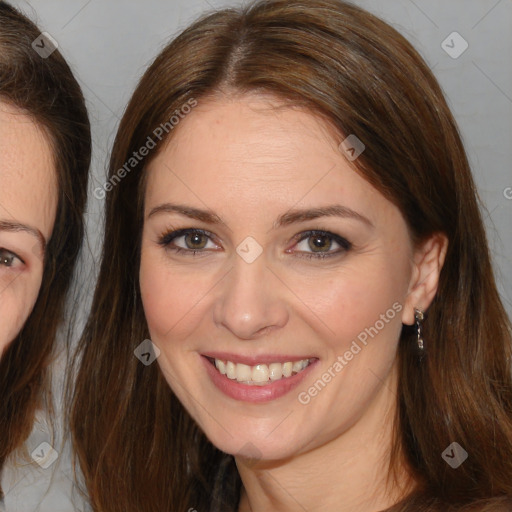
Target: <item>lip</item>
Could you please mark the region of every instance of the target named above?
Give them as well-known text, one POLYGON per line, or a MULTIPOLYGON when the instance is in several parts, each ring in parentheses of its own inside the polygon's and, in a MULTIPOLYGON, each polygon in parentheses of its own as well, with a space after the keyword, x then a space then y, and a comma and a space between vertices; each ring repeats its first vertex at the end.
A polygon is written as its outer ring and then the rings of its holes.
MULTIPOLYGON (((229 379, 226 375, 222 375, 215 367, 208 358, 213 356, 202 354, 201 358, 208 374, 213 383, 222 393, 231 398, 240 401, 252 403, 261 403, 273 401, 284 396, 289 393, 298 386, 303 379, 309 374, 320 360, 316 359, 300 372, 290 377, 274 381, 270 381, 268 385, 250 385, 239 383, 235 380, 229 379)), ((247 364, 251 366, 260 363, 267 364, 263 358, 258 359, 256 362, 248 363, 244 361, 254 361, 255 359, 245 356, 240 356, 236 361, 232 359, 214 356, 214 358, 247 364)), ((277 356, 269 356, 268 362, 285 362, 291 359, 282 360, 277 356)), ((292 358, 291 361, 296 361, 301 359, 292 358)), ((234 357, 231 353, 230 357, 234 357)))

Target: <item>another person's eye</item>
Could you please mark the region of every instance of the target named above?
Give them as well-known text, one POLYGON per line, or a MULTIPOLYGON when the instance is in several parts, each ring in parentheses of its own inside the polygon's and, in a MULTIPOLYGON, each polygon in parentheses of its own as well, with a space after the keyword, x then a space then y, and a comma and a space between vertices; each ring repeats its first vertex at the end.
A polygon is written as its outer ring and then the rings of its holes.
POLYGON ((338 235, 322 230, 313 230, 301 233, 296 236, 297 242, 293 250, 299 257, 312 258, 323 258, 337 256, 346 252, 352 248, 352 244, 344 238, 338 235))
POLYGON ((9 251, 3 248, 0 248, 0 266, 5 267, 16 267, 21 264, 23 264, 23 261, 16 254, 9 251))
POLYGON ((206 231, 198 229, 183 229, 171 232, 170 232, 161 236, 158 243, 165 248, 176 253, 186 254, 194 256, 199 253, 218 248, 220 247, 211 240, 213 235, 206 231))

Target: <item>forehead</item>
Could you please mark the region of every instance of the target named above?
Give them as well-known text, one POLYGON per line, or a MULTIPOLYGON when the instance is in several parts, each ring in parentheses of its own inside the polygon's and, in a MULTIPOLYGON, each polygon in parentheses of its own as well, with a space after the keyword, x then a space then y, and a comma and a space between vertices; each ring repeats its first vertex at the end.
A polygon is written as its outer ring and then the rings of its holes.
POLYGON ((57 204, 57 180, 52 150, 48 138, 41 128, 27 115, 7 103, 0 101, 0 218, 29 224, 34 226, 42 232, 45 238, 49 238, 52 230, 57 204))
POLYGON ((333 203, 342 200, 349 207, 377 204, 376 197, 380 196, 379 201, 387 201, 349 163, 339 148, 342 137, 325 120, 305 109, 288 106, 266 97, 249 95, 233 98, 224 98, 199 101, 198 106, 180 122, 167 145, 147 167, 146 207, 154 207, 157 202, 184 199, 197 206, 228 210, 231 204, 236 215, 240 214, 240 203, 247 212, 250 207, 265 204, 276 210, 288 209, 292 206, 318 206, 319 201, 333 203))
POLYGON ((241 96, 208 98, 199 102, 192 112, 176 127, 176 132, 163 152, 169 157, 193 159, 195 164, 207 159, 210 163, 209 168, 220 163, 225 171, 230 167, 239 167, 238 176, 242 175, 243 169, 236 164, 243 162, 252 168, 259 167, 261 172, 278 167, 282 171, 289 162, 306 158, 306 163, 321 156, 326 157, 338 157, 336 143, 336 134, 326 121, 306 109, 284 104, 276 98, 253 93, 241 96), (212 163, 211 152, 216 153, 216 158, 212 163), (328 147, 334 153, 329 156, 328 147))

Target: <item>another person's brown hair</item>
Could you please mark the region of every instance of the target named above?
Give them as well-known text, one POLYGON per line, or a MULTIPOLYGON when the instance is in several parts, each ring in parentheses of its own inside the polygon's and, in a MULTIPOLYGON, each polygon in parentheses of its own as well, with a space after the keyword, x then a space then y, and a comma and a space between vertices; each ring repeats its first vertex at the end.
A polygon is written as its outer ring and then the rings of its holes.
POLYGON ((95 512, 184 511, 188 510, 237 511, 241 483, 232 458, 213 447, 174 396, 157 365, 143 366, 132 352, 149 335, 141 301, 138 278, 143 219, 144 169, 157 153, 156 148, 119 181, 117 173, 155 130, 192 98, 200 102, 210 96, 262 91, 323 116, 341 135, 356 134, 367 148, 354 163, 354 169, 401 210, 415 243, 438 231, 446 234, 449 244, 436 298, 429 309, 424 324, 426 356, 418 360, 413 329, 404 326, 399 345, 399 396, 390 471, 391 480, 398 459, 404 456, 419 486, 390 510, 397 512, 499 511, 511 509, 512 483, 512 424, 511 327, 497 291, 475 186, 458 129, 437 81, 421 57, 395 29, 356 6, 336 0, 273 0, 257 2, 245 8, 223 10, 202 18, 174 39, 160 54, 141 79, 121 121, 110 161, 110 179, 117 178, 107 197, 103 258, 91 314, 80 344, 81 363, 72 406, 71 423, 76 453, 95 512), (447 465, 440 454, 456 439, 471 455, 456 471, 447 465))
POLYGON ((50 390, 49 365, 52 360, 57 330, 63 318, 67 294, 84 233, 83 213, 85 208, 91 151, 90 125, 81 89, 68 65, 57 49, 47 58, 42 58, 31 45, 42 33, 33 22, 6 2, 0 1, 0 101, 9 104, 34 120, 43 130, 52 149, 59 188, 57 213, 51 237, 46 247, 42 282, 37 301, 22 330, 3 353, 0 363, 0 471, 10 453, 21 446, 31 431, 36 410, 43 405, 45 392, 50 390))

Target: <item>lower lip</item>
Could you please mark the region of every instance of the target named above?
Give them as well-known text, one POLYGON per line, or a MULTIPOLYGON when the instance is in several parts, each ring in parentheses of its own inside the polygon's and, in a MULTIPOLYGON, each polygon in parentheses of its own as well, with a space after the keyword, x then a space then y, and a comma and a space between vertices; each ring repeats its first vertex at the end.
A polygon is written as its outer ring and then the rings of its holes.
POLYGON ((313 366, 315 366, 318 360, 313 361, 304 369, 293 376, 270 382, 268 385, 250 385, 239 383, 235 380, 230 379, 225 375, 221 374, 211 362, 206 357, 201 356, 207 372, 216 387, 227 396, 236 400, 255 403, 268 402, 279 398, 287 394, 297 387, 300 383, 310 372, 313 366))

